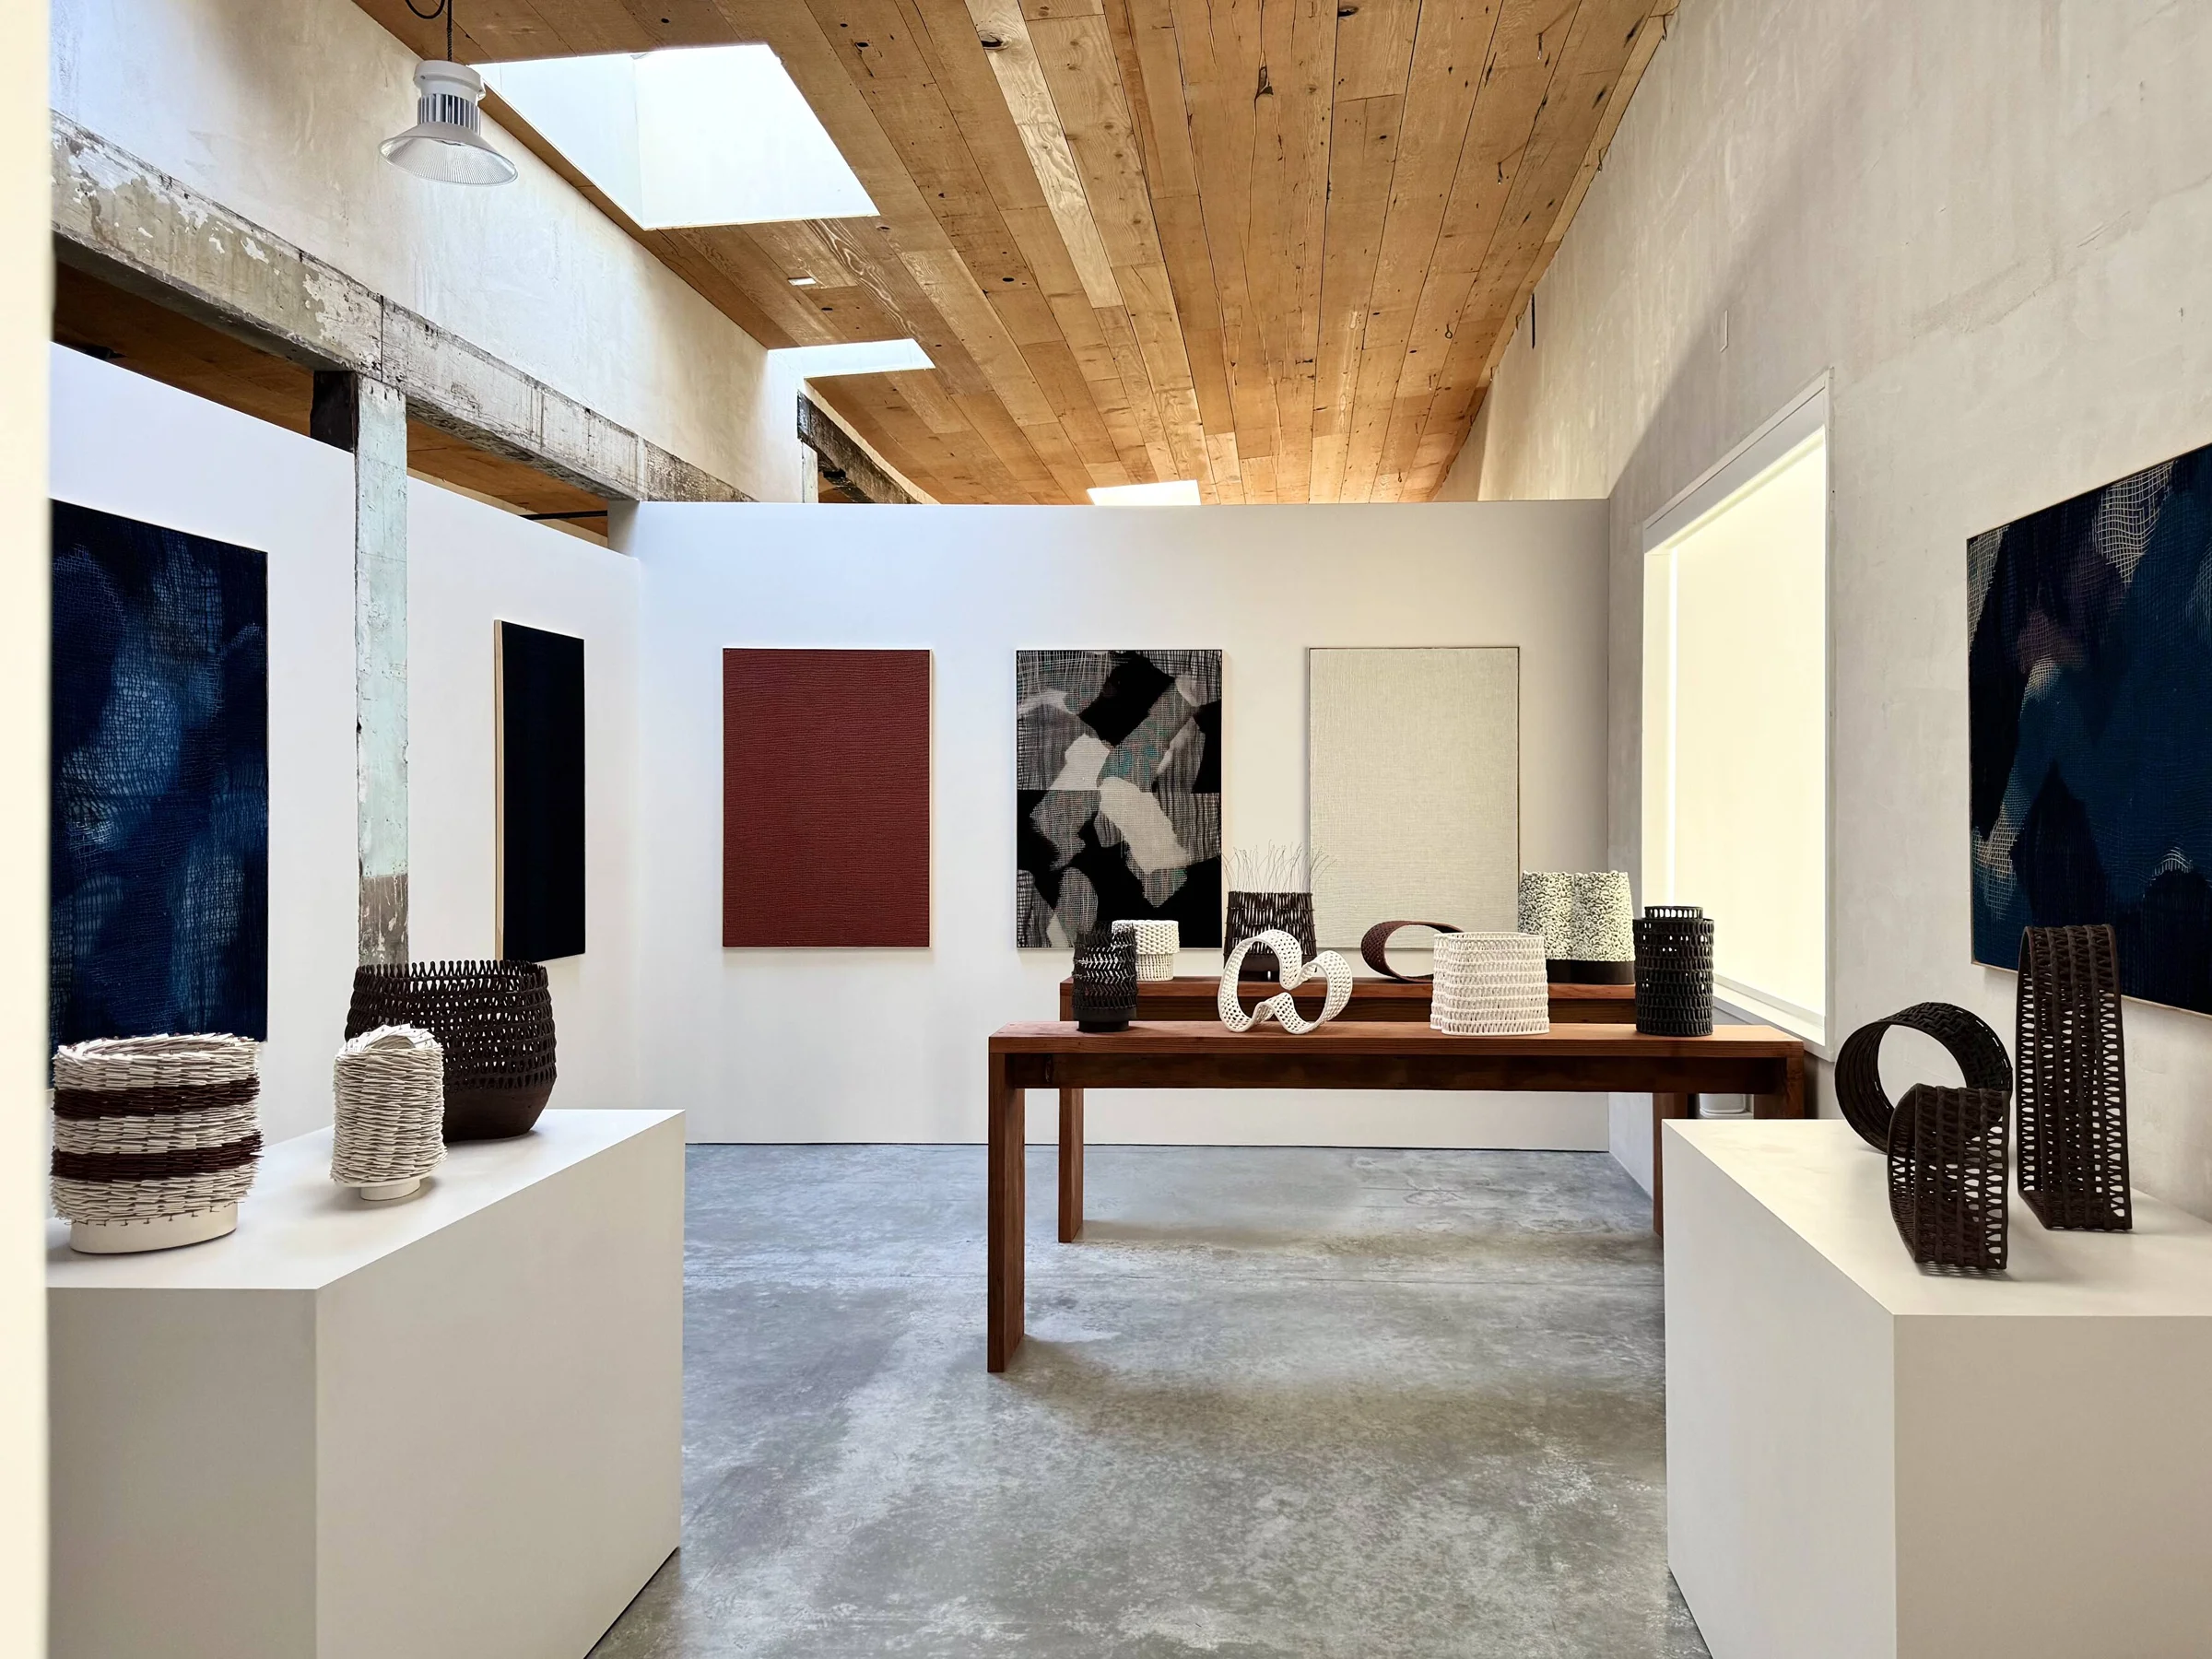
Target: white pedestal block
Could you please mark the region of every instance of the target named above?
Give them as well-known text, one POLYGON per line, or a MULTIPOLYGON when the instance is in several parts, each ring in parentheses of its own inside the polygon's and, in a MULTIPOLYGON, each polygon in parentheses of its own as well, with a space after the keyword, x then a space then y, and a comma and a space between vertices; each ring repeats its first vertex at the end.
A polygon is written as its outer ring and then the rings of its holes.
POLYGON ((1715 1659, 2203 1659, 2212 1638, 2212 1227, 2138 1193, 2132 1234, 2050 1232, 2014 1198, 2007 1272, 1984 1278, 1935 1275, 1912 1264, 1888 1217, 1884 1160, 1839 1121, 1666 1124, 1665 1131, 1669 1563, 1715 1659))
POLYGON ((50 1264, 53 1659, 581 1659, 677 1544, 680 1503, 683 1135, 679 1112, 554 1111, 527 1137, 459 1146, 415 1196, 371 1205, 330 1182, 328 1130, 274 1147, 229 1237, 156 1254, 95 1258, 70 1252, 54 1222, 50 1264))

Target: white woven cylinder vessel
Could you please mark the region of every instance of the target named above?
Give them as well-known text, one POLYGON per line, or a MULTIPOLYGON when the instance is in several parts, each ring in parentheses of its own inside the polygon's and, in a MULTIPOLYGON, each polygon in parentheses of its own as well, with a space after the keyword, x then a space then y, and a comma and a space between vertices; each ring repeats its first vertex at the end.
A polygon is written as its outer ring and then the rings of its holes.
POLYGON ((445 1159, 443 1051, 429 1031, 409 1026, 385 1026, 359 1035, 344 1044, 334 1064, 335 1118, 332 1181, 359 1189, 365 1199, 379 1200, 406 1196, 445 1159))
POLYGON ((1430 1027, 1458 1035, 1500 1035, 1544 1032, 1549 1029, 1544 938, 1540 935, 1517 933, 1464 933, 1441 935, 1436 939, 1430 1027))
POLYGON ((1171 920, 1124 920, 1112 924, 1114 933, 1126 933, 1133 937, 1135 951, 1137 978, 1140 982, 1171 980, 1174 977, 1179 941, 1179 924, 1171 920))
POLYGON ((258 1125, 258 1044, 247 1039, 218 1033, 96 1040, 57 1049, 53 1063, 54 1139, 52 1192, 56 1213, 72 1222, 71 1247, 94 1253, 116 1253, 167 1248, 220 1236, 235 1229, 237 1203, 252 1186, 262 1144, 258 1125))

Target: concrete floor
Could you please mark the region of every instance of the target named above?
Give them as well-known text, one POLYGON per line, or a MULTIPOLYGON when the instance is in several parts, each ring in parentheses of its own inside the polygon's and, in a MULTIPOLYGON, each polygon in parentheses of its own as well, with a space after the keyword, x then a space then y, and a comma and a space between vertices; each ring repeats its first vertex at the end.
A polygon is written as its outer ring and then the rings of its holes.
POLYGON ((970 1147, 697 1147, 688 1164, 685 1545, 595 1650, 595 1659, 813 1659, 1004 1654, 1050 1659, 1684 1659, 1707 1653, 1665 1571, 1660 1259, 1642 1194, 1604 1154, 1094 1147, 1085 1241, 1053 1241, 1052 1149, 1030 1155, 1030 1338, 1004 1377, 983 1371, 982 1152, 970 1147))

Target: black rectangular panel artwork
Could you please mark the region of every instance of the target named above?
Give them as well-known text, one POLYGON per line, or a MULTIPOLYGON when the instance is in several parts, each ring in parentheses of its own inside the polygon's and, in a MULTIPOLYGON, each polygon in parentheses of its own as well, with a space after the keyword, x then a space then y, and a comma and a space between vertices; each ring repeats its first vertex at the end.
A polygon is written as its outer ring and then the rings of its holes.
POLYGON ((502 620, 500 627, 502 877, 501 914, 502 956, 508 959, 543 961, 582 953, 585 948, 585 778, 584 641, 502 620))
POLYGON ((1221 653, 1218 649, 1136 651, 1046 650, 1017 653, 1017 946, 1069 947, 1086 932, 1121 919, 1174 920, 1184 947, 1218 947, 1221 942, 1221 653))
POLYGON ((2121 991, 2131 996, 2212 1012, 2212 447, 2203 448, 2023 518, 1970 541, 1970 721, 1974 959, 2015 969, 2024 927, 2110 924, 2117 934, 2121 991))
POLYGON ((97 1038, 200 1032, 267 1037, 267 588, 265 553, 89 509, 54 501, 52 512, 52 669, 50 839, 50 1031, 56 1045, 97 1038))

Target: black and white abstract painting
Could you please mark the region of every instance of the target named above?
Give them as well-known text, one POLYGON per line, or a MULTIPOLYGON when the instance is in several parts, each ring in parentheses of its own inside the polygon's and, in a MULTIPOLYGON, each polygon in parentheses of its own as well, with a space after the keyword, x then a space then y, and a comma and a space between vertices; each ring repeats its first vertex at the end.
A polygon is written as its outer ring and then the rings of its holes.
POLYGON ((2212 1006, 2212 447, 2204 448, 1976 536, 1970 543, 1970 719, 1975 959, 2013 969, 2024 926, 2107 923, 2116 929, 2124 993, 2206 1013, 2212 1006))
POLYGON ((1185 947, 1218 947, 1221 942, 1221 652, 1182 650, 1028 651, 1017 653, 1017 946, 1065 947, 1091 928, 1127 919, 1175 920, 1185 947))

